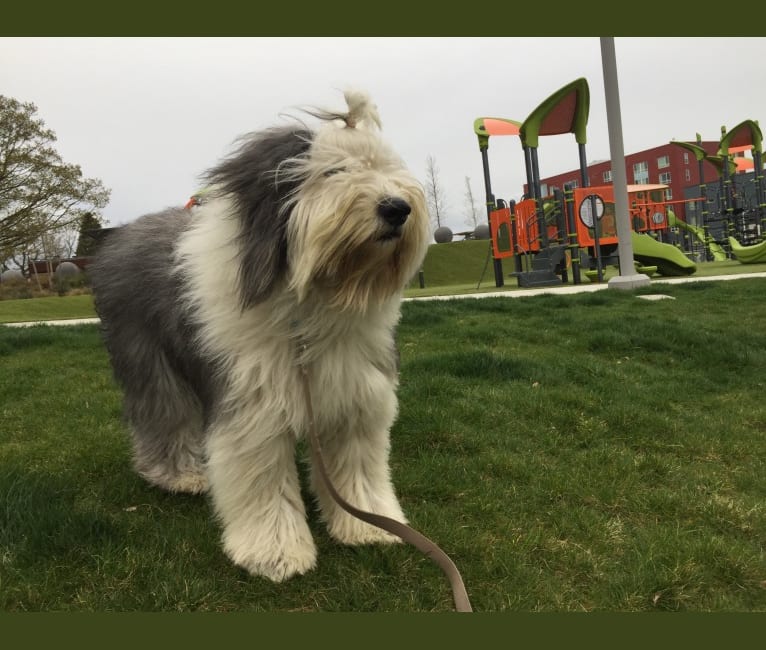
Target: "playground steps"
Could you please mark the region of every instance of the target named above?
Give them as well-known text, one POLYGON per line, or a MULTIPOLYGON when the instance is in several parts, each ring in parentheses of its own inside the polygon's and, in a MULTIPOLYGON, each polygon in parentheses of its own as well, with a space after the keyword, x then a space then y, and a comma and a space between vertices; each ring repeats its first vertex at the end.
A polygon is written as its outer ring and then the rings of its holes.
POLYGON ((525 288, 532 287, 553 286, 562 284, 562 279, 555 272, 557 267, 560 265, 564 258, 566 250, 566 246, 559 245, 557 246, 551 246, 538 252, 533 259, 530 271, 515 272, 510 275, 516 277, 518 282, 518 286, 525 288))
POLYGON ((519 287, 525 288, 547 286, 562 285, 562 279, 550 270, 531 270, 533 271, 517 272, 511 273, 510 275, 517 278, 519 287))

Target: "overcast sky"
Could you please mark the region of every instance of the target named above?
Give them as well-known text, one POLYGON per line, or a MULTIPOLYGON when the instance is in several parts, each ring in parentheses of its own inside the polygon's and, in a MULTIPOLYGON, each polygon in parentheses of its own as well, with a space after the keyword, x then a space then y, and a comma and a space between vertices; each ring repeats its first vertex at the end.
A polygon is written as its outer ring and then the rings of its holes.
MULTIPOLYGON (((113 193, 104 214, 111 226, 126 223, 145 213, 184 203, 198 186, 198 176, 229 151, 238 135, 284 122, 303 105, 343 108, 341 89, 351 86, 369 91, 380 110, 384 134, 422 182, 426 180, 426 158, 434 157, 446 198, 446 224, 456 231, 466 229, 465 177, 469 177, 478 209, 483 211, 484 191, 481 159, 472 122, 479 116, 503 117, 523 121, 538 104, 557 89, 579 77, 587 78, 591 95, 586 152, 589 162, 610 158, 599 37, 544 38, 95 38, 50 38, 0 38, 0 94, 36 103, 41 117, 58 136, 57 149, 67 162, 79 164, 86 176, 100 178, 113 193)), ((625 154, 657 146, 672 140, 719 139, 721 126, 732 127, 745 119, 766 120, 766 38, 640 38, 615 38, 625 154)), ((518 200, 525 177, 520 141, 515 137, 490 139, 491 175, 496 197, 518 200)), ((578 168, 577 146, 571 134, 541 138, 538 152, 542 177, 578 168)))

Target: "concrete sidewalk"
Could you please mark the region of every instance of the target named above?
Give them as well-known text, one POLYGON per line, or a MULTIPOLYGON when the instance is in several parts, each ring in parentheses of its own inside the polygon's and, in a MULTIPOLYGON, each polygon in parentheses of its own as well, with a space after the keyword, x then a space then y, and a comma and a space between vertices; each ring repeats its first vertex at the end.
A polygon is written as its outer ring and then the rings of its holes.
POLYGON ((75 318, 71 319, 65 319, 41 321, 30 321, 20 322, 2 323, 1 325, 12 327, 27 327, 39 325, 51 325, 55 326, 89 324, 98 324, 101 320, 98 318, 75 318))
MULTIPOLYGON (((591 292, 608 289, 608 282, 601 283, 585 283, 578 285, 567 285, 517 290, 513 291, 500 291, 481 293, 438 296, 429 296, 414 298, 405 298, 406 301, 451 300, 449 299, 472 298, 503 297, 515 298, 547 294, 567 295, 577 293, 591 292)), ((735 274, 701 277, 661 277, 651 279, 651 286, 667 284, 675 284, 706 281, 723 281, 753 278, 766 278, 766 272, 745 274, 735 274)))
MULTIPOLYGON (((578 285, 567 285, 508 291, 501 291, 467 294, 405 298, 404 302, 462 299, 475 298, 475 299, 496 297, 513 298, 527 297, 543 294, 555 294, 564 295, 587 292, 591 292, 608 289, 608 283, 585 283, 578 285)), ((754 278, 766 278, 766 271, 757 273, 724 275, 701 277, 680 277, 666 278, 662 277, 651 280, 651 285, 660 287, 665 284, 675 284, 706 281, 725 281, 754 278)), ((27 327, 39 325, 50 325, 54 326, 88 324, 96 324, 101 321, 97 318, 78 318, 43 321, 34 321, 5 323, 1 324, 11 327, 27 327)))

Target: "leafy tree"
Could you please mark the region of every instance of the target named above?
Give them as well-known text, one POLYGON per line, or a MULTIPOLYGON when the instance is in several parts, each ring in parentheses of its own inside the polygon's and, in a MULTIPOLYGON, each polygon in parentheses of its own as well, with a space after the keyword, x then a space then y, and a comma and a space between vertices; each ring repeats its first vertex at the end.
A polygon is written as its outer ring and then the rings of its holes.
POLYGON ((79 230, 79 236, 75 256, 82 257, 87 257, 93 254, 97 241, 92 232, 102 228, 102 221, 91 212, 86 212, 81 218, 79 230))
POLYGON ((68 229, 76 229, 86 212, 96 212, 108 203, 110 193, 99 179, 84 178, 78 165, 65 163, 53 146, 57 137, 37 115, 37 107, 33 104, 0 95, 0 260, 27 256, 31 248, 39 249, 40 239, 54 237, 68 229))

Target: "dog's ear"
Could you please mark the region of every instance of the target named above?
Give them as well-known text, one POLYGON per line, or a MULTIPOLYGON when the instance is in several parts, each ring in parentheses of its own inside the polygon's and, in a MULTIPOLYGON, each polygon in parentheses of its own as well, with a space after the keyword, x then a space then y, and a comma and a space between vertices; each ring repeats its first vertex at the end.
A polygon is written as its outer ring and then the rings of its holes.
POLYGON ((267 298, 287 269, 287 223, 290 213, 288 206, 290 196, 296 191, 301 179, 290 173, 279 173, 282 166, 290 168, 290 162, 303 157, 310 147, 313 136, 312 132, 304 128, 281 128, 264 131, 246 139, 234 154, 206 174, 207 182, 217 187, 217 192, 230 197, 236 207, 241 224, 239 240, 242 256, 240 260, 239 277, 242 307, 247 308, 267 298))

